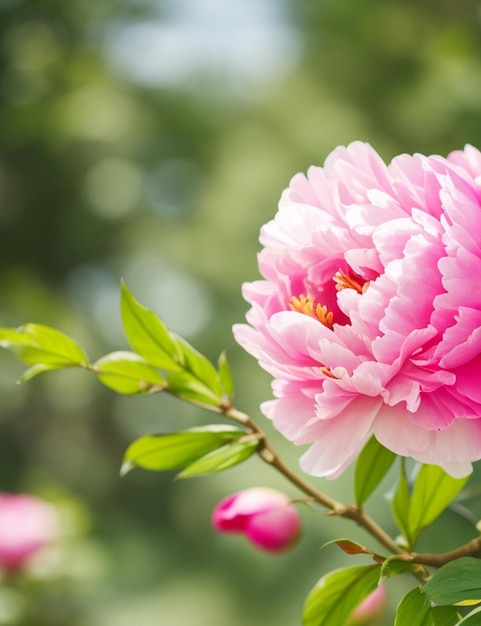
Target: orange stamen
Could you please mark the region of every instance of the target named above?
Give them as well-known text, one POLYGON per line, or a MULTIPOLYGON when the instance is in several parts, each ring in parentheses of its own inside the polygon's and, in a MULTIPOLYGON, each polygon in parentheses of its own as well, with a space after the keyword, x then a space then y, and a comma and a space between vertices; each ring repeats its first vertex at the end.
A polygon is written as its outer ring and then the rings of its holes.
POLYGON ((336 283, 336 290, 340 291, 347 288, 353 289, 360 294, 364 294, 369 285, 369 281, 367 281, 361 285, 357 280, 347 275, 340 271, 337 271, 333 278, 336 283))
POLYGON ((337 379, 337 375, 336 377, 329 368, 325 366, 322 366, 320 369, 322 373, 328 377, 332 378, 337 379))
POLYGON ((329 311, 328 310, 326 305, 317 304, 315 311, 315 316, 321 323, 327 327, 332 330, 333 327, 334 313, 329 311))
POLYGON ((293 296, 290 298, 289 303, 291 310, 296 311, 311 316, 319 321, 328 328, 332 330, 334 316, 333 312, 329 312, 327 306, 318 304, 314 306, 314 299, 312 295, 300 295, 299 298, 293 296))

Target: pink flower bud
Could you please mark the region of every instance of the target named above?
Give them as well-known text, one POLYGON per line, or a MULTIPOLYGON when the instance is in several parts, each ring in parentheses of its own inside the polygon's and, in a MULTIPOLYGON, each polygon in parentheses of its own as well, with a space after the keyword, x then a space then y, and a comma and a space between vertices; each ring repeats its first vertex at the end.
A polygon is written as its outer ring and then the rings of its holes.
POLYGON ((294 545, 299 536, 301 524, 299 515, 287 496, 280 492, 267 488, 251 488, 231 495, 220 502, 215 509, 212 516, 212 524, 218 531, 226 533, 244 533, 250 541, 262 550, 275 552, 287 549, 294 545))
POLYGON ((387 599, 386 591, 384 586, 380 585, 369 595, 365 598, 351 614, 349 624, 351 626, 373 626, 379 622, 383 615, 386 607, 387 599))
POLYGON ((54 509, 47 503, 38 498, 24 494, 18 494, 0 493, 0 567, 6 571, 15 571, 21 569, 29 560, 32 556, 58 535, 58 521, 54 509))

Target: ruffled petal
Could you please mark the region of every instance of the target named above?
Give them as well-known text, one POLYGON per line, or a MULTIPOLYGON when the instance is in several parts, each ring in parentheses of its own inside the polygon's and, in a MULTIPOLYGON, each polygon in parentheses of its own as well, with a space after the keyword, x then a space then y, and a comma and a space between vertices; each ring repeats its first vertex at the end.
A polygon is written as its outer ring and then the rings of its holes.
POLYGON ((301 468, 309 474, 333 479, 340 475, 358 454, 368 439, 372 431, 372 425, 381 405, 381 401, 377 399, 366 398, 361 396, 353 399, 346 409, 334 419, 317 422, 317 441, 300 459, 301 468))

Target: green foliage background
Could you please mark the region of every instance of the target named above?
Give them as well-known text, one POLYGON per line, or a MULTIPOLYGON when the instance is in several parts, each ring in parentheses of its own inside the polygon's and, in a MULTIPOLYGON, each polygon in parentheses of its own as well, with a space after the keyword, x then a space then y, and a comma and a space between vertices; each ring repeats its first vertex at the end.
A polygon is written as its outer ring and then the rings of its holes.
MULTIPOLYGON (((274 37, 289 32, 292 55, 283 72, 270 72, 254 79, 214 62, 169 85, 142 82, 113 61, 107 45, 116 31, 139 22, 168 22, 174 2, 147 0, 0 0, 0 324, 14 327, 29 320, 58 327, 81 342, 94 360, 109 350, 125 348, 119 314, 120 279, 123 275, 136 297, 214 360, 225 347, 233 370, 239 408, 258 418, 258 405, 270 395, 269 379, 232 340, 231 325, 244 319, 241 282, 257 278, 258 228, 275 214, 278 198, 292 175, 322 161, 335 146, 359 139, 371 142, 386 160, 400 152, 446 153, 469 142, 481 148, 481 13, 476 0, 259 0, 251 5, 253 33, 260 5, 280 19, 274 37)), ((349 558, 332 546, 321 552, 320 545, 335 537, 352 536, 366 542, 366 537, 346 522, 330 520, 304 509, 306 532, 296 552, 274 558, 256 552, 240 538, 217 536, 210 528, 209 515, 216 502, 236 489, 258 484, 294 491, 255 459, 217 476, 172 484, 171 476, 135 470, 120 480, 118 474, 124 450, 135 437, 212 422, 208 414, 166 397, 119 398, 84 372, 53 372, 18 388, 14 383, 24 368, 5 352, 0 356, 0 491, 30 491, 54 500, 66 513, 66 526, 76 530, 63 539, 56 555, 27 587, 30 626, 123 626, 131 623, 205 626, 290 625, 298 623, 304 597, 320 576, 349 558)), ((449 512, 436 526, 423 548, 443 551, 472 537, 470 526, 449 512)), ((349 475, 321 487, 341 499, 353 499, 349 475)), ((285 443, 265 424, 277 447, 295 465, 300 452, 285 443)), ((382 496, 371 506, 380 520, 394 533, 382 496)), ((237 5, 226 0, 220 7, 224 19, 237 5)), ((390 591, 392 605, 408 588, 390 591)), ((192 0, 201 12, 209 5, 192 0)), ((176 65, 168 55, 158 62, 176 65)))

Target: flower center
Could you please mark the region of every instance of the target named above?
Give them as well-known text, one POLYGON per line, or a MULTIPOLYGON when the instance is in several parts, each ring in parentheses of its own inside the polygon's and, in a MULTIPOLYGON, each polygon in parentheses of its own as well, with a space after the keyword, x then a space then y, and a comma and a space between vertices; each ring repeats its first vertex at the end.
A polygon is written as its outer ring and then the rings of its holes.
POLYGON ((319 321, 328 328, 332 330, 333 326, 333 320, 334 316, 333 312, 329 312, 327 306, 319 304, 315 305, 313 296, 309 294, 306 296, 301 294, 298 298, 294 296, 290 298, 289 303, 291 310, 296 311, 311 316, 319 321))
POLYGON ((329 309, 327 304, 316 303, 316 296, 312 295, 308 290, 306 295, 301 294, 297 297, 293 296, 289 299, 288 304, 289 308, 293 311, 299 312, 314 318, 333 331, 334 317, 335 315, 337 323, 342 325, 350 322, 349 317, 338 308, 336 292, 346 289, 352 289, 361 295, 365 293, 370 283, 350 270, 344 272, 339 269, 332 278, 332 281, 320 288, 318 296, 321 302, 324 298, 330 302, 329 309))

